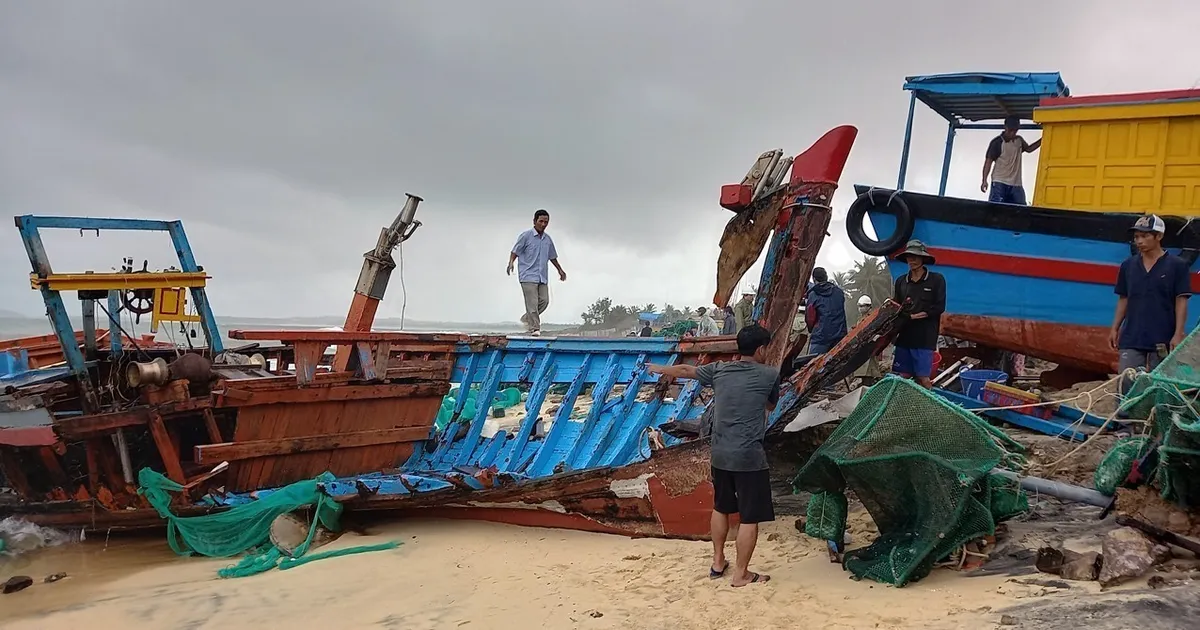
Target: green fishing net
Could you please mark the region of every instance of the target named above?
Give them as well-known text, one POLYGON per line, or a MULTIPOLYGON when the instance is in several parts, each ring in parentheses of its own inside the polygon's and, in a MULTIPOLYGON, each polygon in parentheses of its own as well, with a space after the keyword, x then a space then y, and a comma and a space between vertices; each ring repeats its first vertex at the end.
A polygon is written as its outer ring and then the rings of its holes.
POLYGON ((1154 478, 1164 498, 1187 508, 1200 507, 1200 369, 1200 341, 1197 337, 1197 330, 1193 332, 1152 371, 1139 373, 1128 393, 1122 407, 1131 417, 1149 419, 1148 432, 1151 444, 1158 440, 1158 464, 1154 478))
POLYGON ((803 467, 794 481, 795 489, 813 492, 821 510, 819 538, 840 540, 839 532, 826 531, 827 525, 846 518, 835 513, 839 504, 825 495, 841 495, 850 490, 862 502, 878 527, 879 537, 868 547, 846 552, 844 565, 853 575, 899 586, 926 576, 934 565, 971 540, 994 533, 996 522, 1028 510, 1027 498, 1016 482, 990 473, 995 467, 1017 469, 1023 466, 1022 447, 985 421, 905 379, 889 376, 868 390, 852 414, 845 419, 803 467))
POLYGON ((1121 438, 1116 441, 1098 465, 1093 477, 1093 484, 1095 489, 1106 496, 1112 496, 1125 480, 1130 472, 1134 463, 1146 449, 1149 439, 1143 436, 1121 438))
POLYGON ((313 479, 296 482, 249 503, 235 506, 225 511, 190 517, 179 517, 170 511, 171 493, 182 492, 183 486, 148 468, 139 470, 139 491, 167 522, 169 546, 179 555, 198 554, 211 557, 227 557, 249 552, 238 564, 222 569, 217 573, 222 577, 242 577, 264 572, 276 567, 286 569, 319 559, 394 548, 401 543, 395 542, 327 551, 305 556, 320 525, 331 531, 338 531, 342 506, 320 490, 318 484, 333 481, 335 476, 327 472, 313 479), (314 517, 306 540, 289 556, 270 542, 270 525, 279 516, 308 506, 314 507, 314 517))
POLYGON ((808 503, 806 511, 805 532, 808 536, 822 540, 842 542, 848 515, 848 507, 847 500, 844 494, 840 492, 818 492, 812 496, 808 503))

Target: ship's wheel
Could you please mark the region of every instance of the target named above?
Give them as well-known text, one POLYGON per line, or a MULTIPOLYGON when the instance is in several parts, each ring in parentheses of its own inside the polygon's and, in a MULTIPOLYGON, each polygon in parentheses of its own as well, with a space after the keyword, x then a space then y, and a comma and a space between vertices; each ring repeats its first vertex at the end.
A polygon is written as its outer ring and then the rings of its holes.
MULTIPOLYGON (((140 317, 153 312, 154 289, 131 289, 122 292, 121 299, 124 309, 134 314, 136 324, 140 324, 140 317)), ((133 258, 126 258, 122 273, 148 273, 148 261, 144 260, 142 269, 135 271, 132 266, 133 258)))

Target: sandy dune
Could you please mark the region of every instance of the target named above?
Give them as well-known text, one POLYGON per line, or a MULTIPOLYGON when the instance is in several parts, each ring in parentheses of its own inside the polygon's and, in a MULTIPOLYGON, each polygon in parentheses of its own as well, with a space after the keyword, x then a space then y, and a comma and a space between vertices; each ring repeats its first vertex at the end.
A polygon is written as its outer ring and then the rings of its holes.
POLYGON ((996 611, 1021 597, 1021 589, 999 577, 968 578, 945 570, 903 589, 850 580, 840 567, 829 563, 822 545, 798 533, 790 517, 766 527, 754 568, 773 575, 772 582, 734 590, 726 580, 710 581, 707 576, 708 543, 654 540, 456 521, 407 521, 370 527, 371 535, 347 534, 325 549, 396 540, 405 542, 397 550, 331 559, 249 578, 220 580, 215 571, 230 561, 174 557, 160 538, 100 540, 74 547, 44 550, 23 561, 0 561, 0 575, 25 574, 35 577, 34 587, 0 598, 0 626, 13 629, 122 628, 577 628, 821 628, 992 627, 1000 617, 996 611), (43 585, 42 576, 67 570, 69 579, 43 585))

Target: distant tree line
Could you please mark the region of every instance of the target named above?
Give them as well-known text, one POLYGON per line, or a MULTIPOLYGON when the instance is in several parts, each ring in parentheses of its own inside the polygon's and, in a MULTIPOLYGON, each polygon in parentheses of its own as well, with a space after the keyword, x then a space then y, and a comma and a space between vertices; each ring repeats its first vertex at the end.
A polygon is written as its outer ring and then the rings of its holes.
MULTIPOLYGON (((863 295, 868 295, 876 307, 892 296, 893 283, 885 259, 867 256, 856 262, 851 269, 833 274, 831 280, 845 291, 847 314, 851 322, 857 322, 857 301, 863 295)), ((615 304, 610 297, 601 297, 594 302, 580 315, 585 328, 600 329, 631 327, 636 324, 641 313, 655 313, 659 315, 654 324, 659 327, 694 317, 696 312, 689 306, 681 310, 670 304, 665 304, 660 311, 656 304, 632 305, 615 304)))

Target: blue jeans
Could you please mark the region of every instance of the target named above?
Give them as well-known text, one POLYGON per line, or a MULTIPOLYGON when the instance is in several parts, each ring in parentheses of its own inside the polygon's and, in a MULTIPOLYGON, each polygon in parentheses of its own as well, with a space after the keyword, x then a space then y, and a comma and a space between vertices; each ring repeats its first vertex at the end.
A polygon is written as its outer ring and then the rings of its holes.
POLYGON ((1000 182, 992 182, 991 185, 988 201, 995 203, 1005 203, 1019 205, 1027 205, 1025 190, 1022 186, 1014 186, 1000 182))

